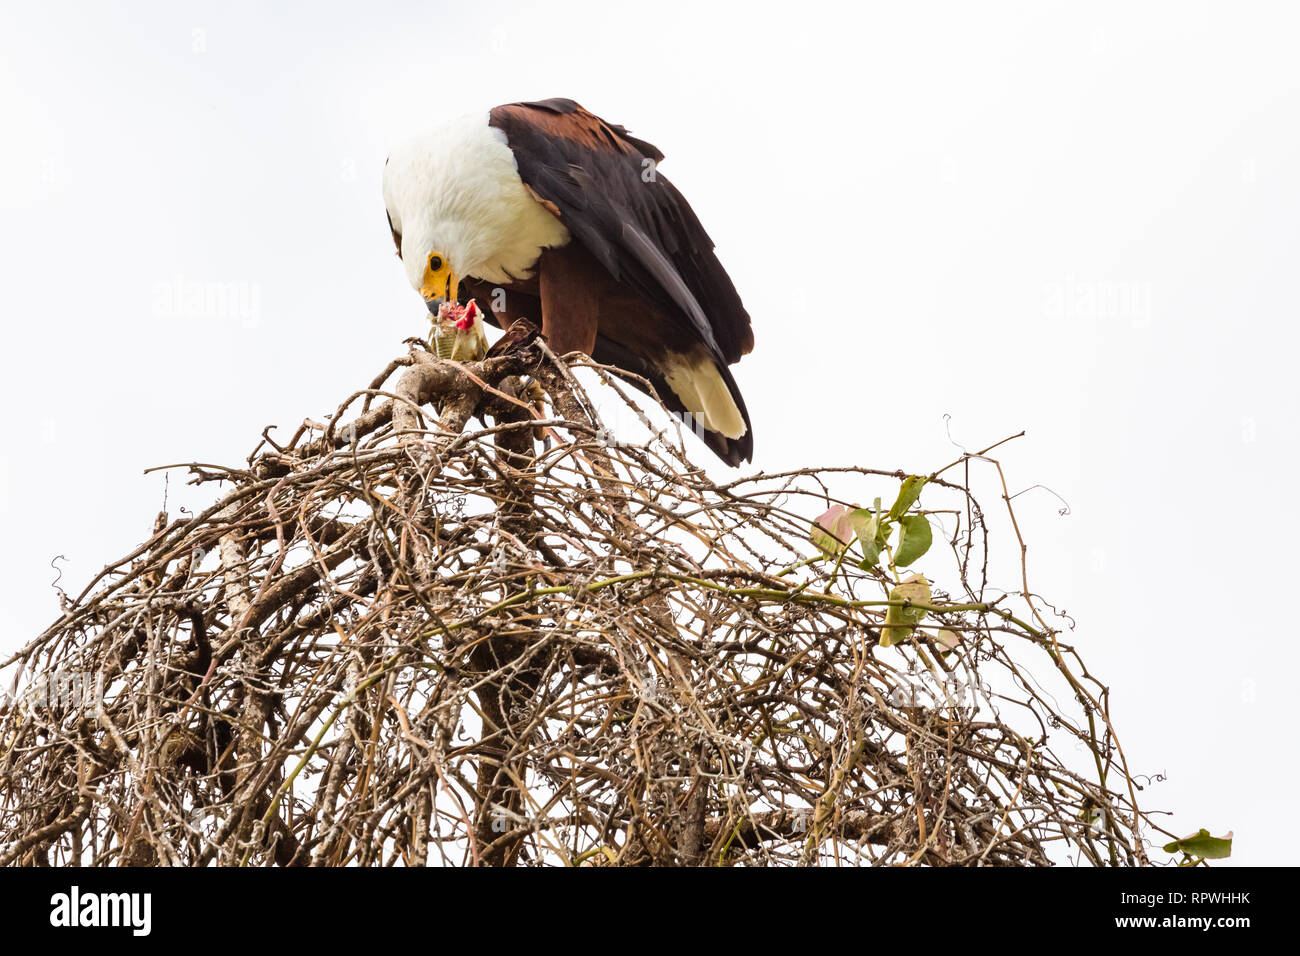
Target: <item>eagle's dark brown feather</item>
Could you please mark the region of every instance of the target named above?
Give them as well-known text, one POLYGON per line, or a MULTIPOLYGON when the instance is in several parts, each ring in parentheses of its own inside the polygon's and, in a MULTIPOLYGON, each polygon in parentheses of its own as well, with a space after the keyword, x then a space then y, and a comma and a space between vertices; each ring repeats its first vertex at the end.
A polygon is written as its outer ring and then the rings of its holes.
POLYGON ((686 200, 655 165, 664 157, 654 145, 631 136, 623 127, 607 123, 569 99, 557 99, 503 105, 491 110, 489 123, 504 133, 524 183, 538 200, 564 223, 586 256, 569 247, 547 250, 537 264, 541 287, 510 289, 540 296, 546 333, 564 350, 570 347, 586 350, 596 359, 648 377, 672 407, 680 404, 666 386, 659 360, 665 351, 693 355, 701 346, 711 354, 746 424, 746 434, 735 440, 710 432, 704 440, 731 465, 752 457, 752 432, 744 402, 727 367, 754 347, 749 317, 732 282, 713 252, 713 243, 686 200), (572 330, 557 330, 546 322, 548 269, 573 275, 583 269, 585 303, 565 304, 572 330), (591 269, 605 273, 599 282, 591 269))
POLYGON ((655 146, 629 135, 621 126, 609 124, 567 98, 498 106, 491 111, 489 123, 504 132, 525 184, 541 199, 556 207, 560 219, 616 279, 630 284, 660 305, 679 313, 683 323, 694 327, 706 343, 714 344, 722 361, 733 364, 754 347, 749 317, 732 282, 714 254, 714 244, 687 202, 656 165, 664 156, 655 146))

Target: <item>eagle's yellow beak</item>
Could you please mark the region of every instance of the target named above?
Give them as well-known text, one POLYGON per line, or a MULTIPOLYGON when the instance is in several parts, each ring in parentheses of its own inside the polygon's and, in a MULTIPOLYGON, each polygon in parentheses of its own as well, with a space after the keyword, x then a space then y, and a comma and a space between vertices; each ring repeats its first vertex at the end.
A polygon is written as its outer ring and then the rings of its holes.
POLYGON ((452 271, 445 256, 435 252, 429 257, 420 290, 430 312, 436 314, 443 301, 458 301, 458 289, 459 279, 452 271))

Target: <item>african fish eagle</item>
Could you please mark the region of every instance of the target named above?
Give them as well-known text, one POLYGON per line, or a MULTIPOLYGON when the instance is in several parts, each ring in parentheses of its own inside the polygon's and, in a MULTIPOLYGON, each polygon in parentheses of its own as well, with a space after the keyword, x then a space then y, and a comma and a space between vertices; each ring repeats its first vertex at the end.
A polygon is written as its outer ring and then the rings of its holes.
POLYGON ((444 303, 470 296, 493 324, 506 329, 520 316, 536 320, 557 355, 579 350, 599 362, 645 377, 674 412, 689 412, 705 444, 731 466, 752 457, 752 434, 746 406, 728 367, 753 348, 750 320, 734 286, 713 252, 713 244, 686 200, 656 168, 664 156, 653 145, 592 114, 570 99, 508 104, 457 119, 413 139, 393 152, 386 163, 383 187, 390 227, 409 281, 436 316, 444 303))

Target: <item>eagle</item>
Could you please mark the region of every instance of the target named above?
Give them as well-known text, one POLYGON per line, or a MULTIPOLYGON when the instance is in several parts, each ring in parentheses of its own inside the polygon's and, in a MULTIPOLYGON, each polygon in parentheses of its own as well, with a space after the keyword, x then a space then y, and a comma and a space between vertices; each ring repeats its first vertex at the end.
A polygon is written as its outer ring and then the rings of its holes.
POLYGON ((568 98, 506 104, 458 118, 413 138, 392 152, 385 166, 383 190, 390 229, 408 279, 436 317, 466 296, 490 323, 505 329, 521 317, 537 322, 556 354, 575 352, 647 380, 669 408, 691 424, 710 449, 731 466, 751 459, 753 443, 749 414, 729 367, 753 349, 751 322, 734 285, 714 253, 714 245, 688 202, 657 168, 664 156, 655 146, 598 117, 568 98))

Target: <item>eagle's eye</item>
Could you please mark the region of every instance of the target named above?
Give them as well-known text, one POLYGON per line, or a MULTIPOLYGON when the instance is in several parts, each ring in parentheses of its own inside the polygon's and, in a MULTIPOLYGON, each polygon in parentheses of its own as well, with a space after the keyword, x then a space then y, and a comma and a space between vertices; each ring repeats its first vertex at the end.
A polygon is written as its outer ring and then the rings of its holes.
POLYGON ((434 254, 429 261, 429 267, 431 271, 436 272, 442 268, 443 262, 440 256, 434 254))

